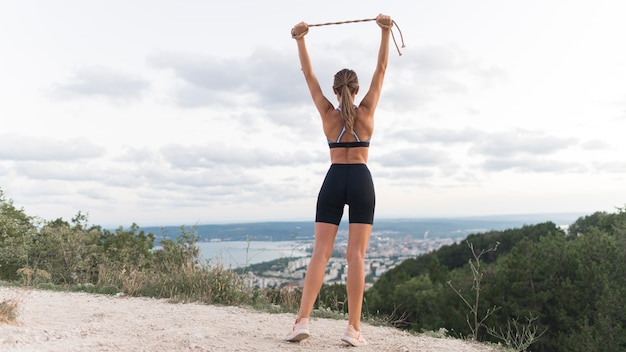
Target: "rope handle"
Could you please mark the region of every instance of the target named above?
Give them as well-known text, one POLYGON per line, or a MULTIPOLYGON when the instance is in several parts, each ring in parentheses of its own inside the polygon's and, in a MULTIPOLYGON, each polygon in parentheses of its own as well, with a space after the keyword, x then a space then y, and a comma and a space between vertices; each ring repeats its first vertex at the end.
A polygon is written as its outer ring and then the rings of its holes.
MULTIPOLYGON (((369 18, 371 19, 352 20, 336 22, 331 22, 316 24, 308 24, 307 28, 302 34, 295 35, 293 27, 291 31, 292 38, 297 39, 301 38, 308 33, 310 27, 315 27, 331 25, 335 25, 351 23, 356 23, 372 21, 376 21, 376 18, 369 18)), ((381 27, 390 29, 393 41, 400 57, 402 54, 397 43, 392 27, 395 26, 398 30, 400 37, 402 45, 401 47, 404 49, 405 45, 402 33, 399 27, 396 22, 392 19, 392 24, 388 26, 383 25, 378 23, 381 27)))

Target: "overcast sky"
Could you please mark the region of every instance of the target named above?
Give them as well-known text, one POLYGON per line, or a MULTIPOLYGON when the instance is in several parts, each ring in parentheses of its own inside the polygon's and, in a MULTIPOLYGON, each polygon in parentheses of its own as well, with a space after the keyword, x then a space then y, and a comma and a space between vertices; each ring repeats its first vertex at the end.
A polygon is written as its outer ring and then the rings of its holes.
MULTIPOLYGON (((407 44, 400 57, 392 43, 388 70, 377 114, 369 161, 377 192, 377 218, 446 217, 520 213, 613 211, 626 204, 626 22, 624 1, 487 0, 405 1, 278 1, 138 1, 22 1, 0 0, 0 190, 28 214, 48 220, 72 218, 78 211, 89 214, 90 223, 108 226, 188 225, 248 221, 313 220, 317 194, 330 160, 319 117, 307 91, 290 30, 298 21, 314 23, 372 18, 382 11, 398 23, 407 44)), ((374 22, 313 27, 306 38, 315 71, 329 99, 333 74, 346 66, 357 71, 365 93, 376 61, 380 30, 374 22)))

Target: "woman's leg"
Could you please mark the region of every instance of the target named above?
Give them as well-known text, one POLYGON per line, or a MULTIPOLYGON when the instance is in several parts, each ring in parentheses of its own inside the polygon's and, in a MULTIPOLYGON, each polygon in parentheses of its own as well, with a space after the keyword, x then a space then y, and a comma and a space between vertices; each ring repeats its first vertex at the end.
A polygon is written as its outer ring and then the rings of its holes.
POLYGON ((364 264, 365 255, 372 229, 372 224, 353 223, 349 225, 349 233, 347 250, 346 255, 348 267, 346 289, 347 287, 349 325, 352 325, 356 331, 360 331, 360 322, 365 281, 364 264))
POLYGON ((302 318, 309 318, 314 304, 323 283, 326 270, 327 263, 333 252, 335 238, 339 226, 329 223, 315 222, 315 238, 314 247, 310 262, 308 266, 304 281, 302 297, 296 323, 302 318))

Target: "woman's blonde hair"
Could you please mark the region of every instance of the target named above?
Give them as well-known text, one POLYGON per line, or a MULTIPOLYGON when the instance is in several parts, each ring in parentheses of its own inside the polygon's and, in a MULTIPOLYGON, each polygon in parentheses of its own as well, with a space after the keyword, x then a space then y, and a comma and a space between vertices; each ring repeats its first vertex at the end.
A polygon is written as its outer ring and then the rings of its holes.
POLYGON ((354 97, 359 87, 358 78, 355 72, 349 69, 343 69, 334 76, 334 81, 333 86, 334 90, 340 94, 341 100, 340 107, 341 115, 344 120, 346 131, 350 134, 352 134, 356 115, 356 109, 354 103, 354 97))

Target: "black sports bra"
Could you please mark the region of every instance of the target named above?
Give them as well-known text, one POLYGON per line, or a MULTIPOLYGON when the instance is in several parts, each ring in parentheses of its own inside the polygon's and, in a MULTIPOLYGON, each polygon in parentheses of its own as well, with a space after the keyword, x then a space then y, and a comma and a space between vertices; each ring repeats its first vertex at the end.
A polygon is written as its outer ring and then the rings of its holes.
POLYGON ((333 140, 328 139, 329 148, 342 148, 365 147, 369 147, 371 138, 363 141, 361 141, 354 129, 352 133, 356 140, 357 141, 351 142, 340 142, 342 138, 346 131, 345 124, 335 142, 331 141, 333 140))

